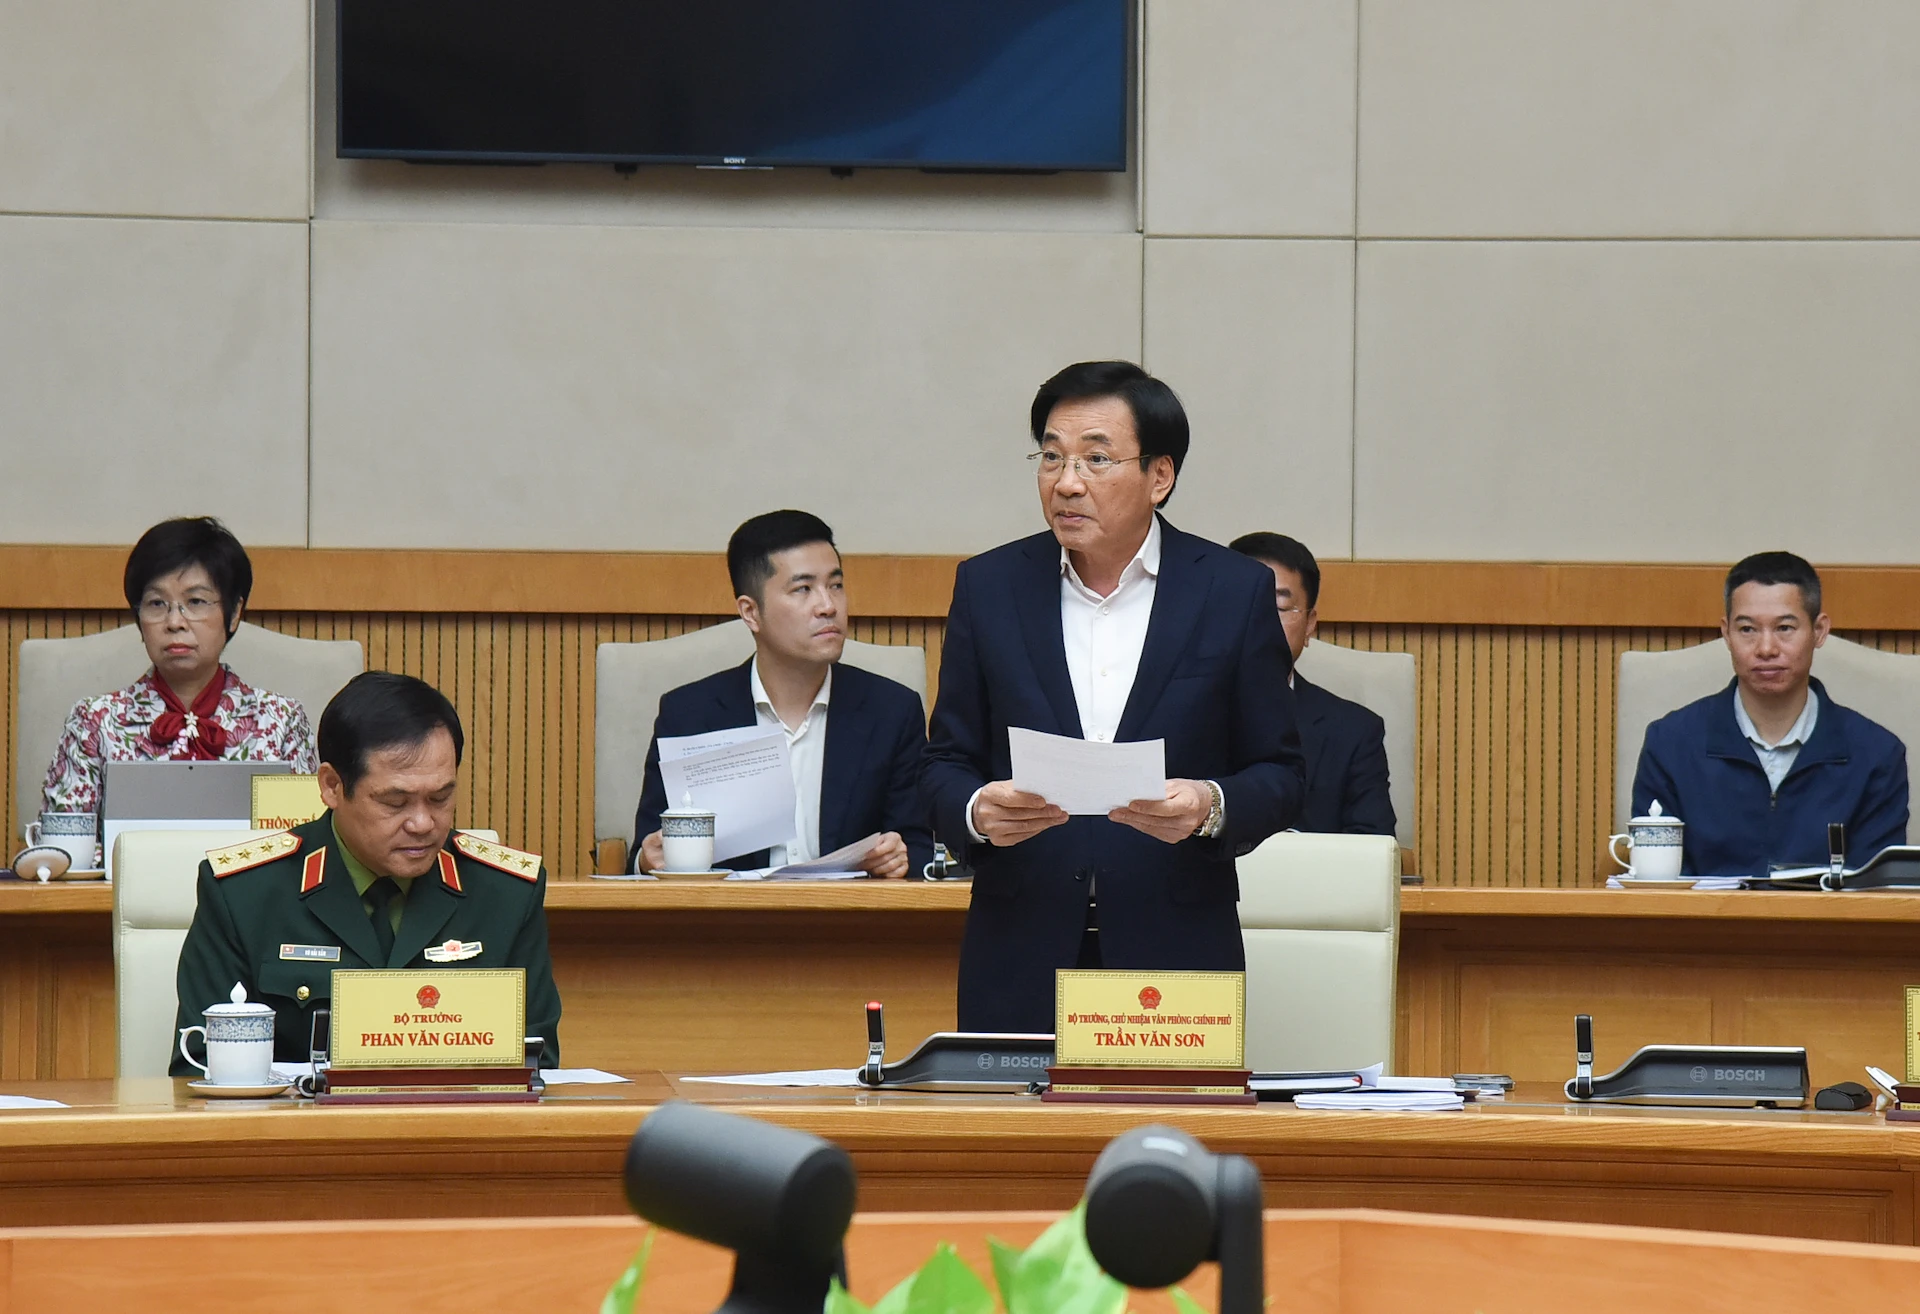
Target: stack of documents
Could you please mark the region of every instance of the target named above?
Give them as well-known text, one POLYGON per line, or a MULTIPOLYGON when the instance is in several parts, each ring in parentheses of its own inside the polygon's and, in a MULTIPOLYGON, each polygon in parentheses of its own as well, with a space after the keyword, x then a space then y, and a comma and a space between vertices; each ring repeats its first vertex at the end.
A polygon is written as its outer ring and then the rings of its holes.
POLYGON ((1248 1088, 1262 1098, 1283 1100, 1296 1098, 1300 1094, 1348 1090, 1374 1086, 1381 1080, 1384 1064, 1376 1064, 1363 1069, 1334 1071, 1256 1072, 1251 1075, 1248 1088))
POLYGON ((1450 1078, 1378 1076, 1379 1068, 1374 1068, 1367 1074, 1371 1079, 1366 1086, 1357 1089, 1300 1094, 1294 1099, 1295 1106, 1303 1109, 1384 1111, 1445 1111, 1463 1109, 1465 1101, 1450 1078))
POLYGON ((1358 1090, 1297 1095, 1294 1101, 1296 1107, 1303 1109, 1381 1111, 1441 1111, 1458 1110, 1464 1108, 1464 1098, 1458 1093, 1383 1090, 1378 1088, 1362 1088, 1358 1090))
POLYGON ((791 863, 781 867, 754 869, 736 872, 725 879, 732 880, 810 881, 864 879, 869 874, 858 867, 877 844, 881 836, 876 832, 842 848, 807 862, 791 863))

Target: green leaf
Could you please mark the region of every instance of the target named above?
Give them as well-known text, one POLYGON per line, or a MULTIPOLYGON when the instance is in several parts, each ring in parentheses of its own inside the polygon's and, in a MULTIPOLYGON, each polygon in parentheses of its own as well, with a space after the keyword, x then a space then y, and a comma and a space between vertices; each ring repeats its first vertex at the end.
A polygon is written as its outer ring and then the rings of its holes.
POLYGON ((872 1308, 871 1314, 906 1314, 908 1303, 918 1274, 903 1280, 887 1293, 872 1308))
POLYGON ((1205 1314, 1204 1309, 1180 1287, 1176 1286, 1169 1289, 1169 1293, 1178 1314, 1205 1314))
POLYGON ((1046 1231, 1022 1255, 1014 1271, 1008 1314, 1123 1314, 1127 1297, 1127 1289, 1100 1269, 1084 1241, 1084 1202, 1046 1231))
POLYGON ((871 1314, 868 1308, 850 1295, 835 1276, 832 1280, 829 1293, 824 1305, 824 1314, 871 1314))
POLYGON ((1002 1305, 1010 1312, 1012 1307, 1013 1278, 1023 1253, 1022 1249, 1008 1245, 990 1236, 987 1241, 996 1284, 1002 1305))
POLYGON ((650 1227, 635 1258, 607 1292, 600 1308, 600 1314, 632 1314, 639 1291, 643 1281, 654 1239, 654 1231, 650 1227))
POLYGON ((942 1243, 914 1277, 903 1314, 993 1314, 994 1304, 992 1293, 949 1243, 942 1243))

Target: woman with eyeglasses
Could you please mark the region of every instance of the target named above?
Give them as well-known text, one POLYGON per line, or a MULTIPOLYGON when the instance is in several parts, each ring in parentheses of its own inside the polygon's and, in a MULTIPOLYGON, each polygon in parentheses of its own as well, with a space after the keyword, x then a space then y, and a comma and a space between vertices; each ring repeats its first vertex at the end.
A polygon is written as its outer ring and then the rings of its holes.
POLYGON ((251 564, 243 547, 227 528, 211 516, 171 519, 149 529, 134 546, 126 564, 123 586, 152 666, 130 687, 80 700, 71 711, 43 785, 44 809, 50 812, 96 812, 103 768, 106 761, 177 760, 181 761, 248 760, 289 762, 301 774, 317 771, 313 732, 300 702, 247 685, 220 660, 226 644, 238 628, 252 584, 251 564))

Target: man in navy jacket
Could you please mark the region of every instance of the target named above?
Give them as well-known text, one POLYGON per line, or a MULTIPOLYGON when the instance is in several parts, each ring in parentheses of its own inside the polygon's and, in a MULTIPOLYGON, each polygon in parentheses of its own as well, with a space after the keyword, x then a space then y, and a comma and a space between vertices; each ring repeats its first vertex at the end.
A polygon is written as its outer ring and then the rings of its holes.
MULTIPOLYGON (((1384 720, 1370 709, 1313 684, 1295 669, 1290 676, 1306 764, 1306 798, 1296 829, 1307 832, 1394 836, 1396 819, 1391 800, 1384 720)), ((1274 577, 1275 601, 1295 663, 1316 634, 1321 572, 1310 548, 1288 535, 1258 531, 1236 538, 1229 547, 1268 566, 1274 577)))
POLYGON ((780 511, 753 518, 737 529, 729 544, 728 562, 740 614, 754 634, 757 655, 746 663, 668 692, 661 699, 636 819, 636 870, 654 870, 662 865, 660 817, 667 804, 659 766, 659 739, 752 725, 783 729, 788 739, 796 793, 794 837, 788 844, 741 855, 715 854, 722 867, 741 870, 813 859, 879 832, 882 839, 859 865, 874 876, 919 876, 932 858, 932 842, 918 790, 926 734, 920 697, 896 682, 839 661, 847 637, 847 607, 840 559, 828 525, 806 512, 780 511))
POLYGON ((1633 787, 1634 815, 1645 815, 1654 802, 1685 823, 1682 872, 1703 875, 1761 875, 1775 867, 1827 864, 1827 824, 1846 824, 1848 860, 1857 865, 1888 845, 1905 843, 1910 802, 1904 745, 1890 731, 1836 702, 1811 674, 1813 654, 1830 632, 1817 574, 1808 562, 1787 552, 1767 552, 1741 560, 1728 575, 1722 631, 1732 656, 1736 679, 1725 689, 1668 714, 1648 727, 1633 787))
POLYGON ((1245 557, 1172 527, 1156 514, 1172 490, 1189 444, 1187 420, 1171 389, 1128 362, 1097 362, 1068 367, 1042 387, 1030 411, 1040 498, 1051 531, 1004 545, 960 566, 948 621, 924 778, 936 832, 976 873, 961 955, 958 1014, 963 1031, 1051 1032, 1056 969, 1090 965, 1121 969, 1243 969, 1234 859, 1297 818, 1303 793, 1302 762, 1287 675, 1290 663, 1267 570, 1245 557), (1165 740, 1166 796, 1133 801, 1103 816, 1074 815, 1012 785, 1008 730, 1013 727, 1107 742, 1165 740))

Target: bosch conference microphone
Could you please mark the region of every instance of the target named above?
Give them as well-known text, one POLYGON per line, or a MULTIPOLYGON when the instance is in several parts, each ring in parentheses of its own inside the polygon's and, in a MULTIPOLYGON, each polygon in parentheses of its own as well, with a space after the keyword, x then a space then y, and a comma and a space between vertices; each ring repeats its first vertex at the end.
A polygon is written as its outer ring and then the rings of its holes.
POLYGON ((1220 1314, 1261 1314, 1265 1304, 1261 1182, 1257 1168, 1246 1157, 1212 1154, 1199 1140, 1173 1127, 1150 1125, 1119 1136, 1102 1151, 1090 1174, 1086 1190, 1085 1228, 1089 1247, 1099 1265, 1114 1278, 1134 1288, 1162 1288, 1183 1280, 1203 1261, 1217 1259, 1220 1270, 1220 1314))
POLYGON ((843 1148, 813 1135, 673 1100, 649 1113, 630 1143, 625 1168, 626 1197, 638 1215, 660 1226, 737 1252, 731 1292, 715 1314, 819 1314, 834 1277, 847 1281, 842 1243, 854 1210, 857 1177, 850 1157, 843 1148))

